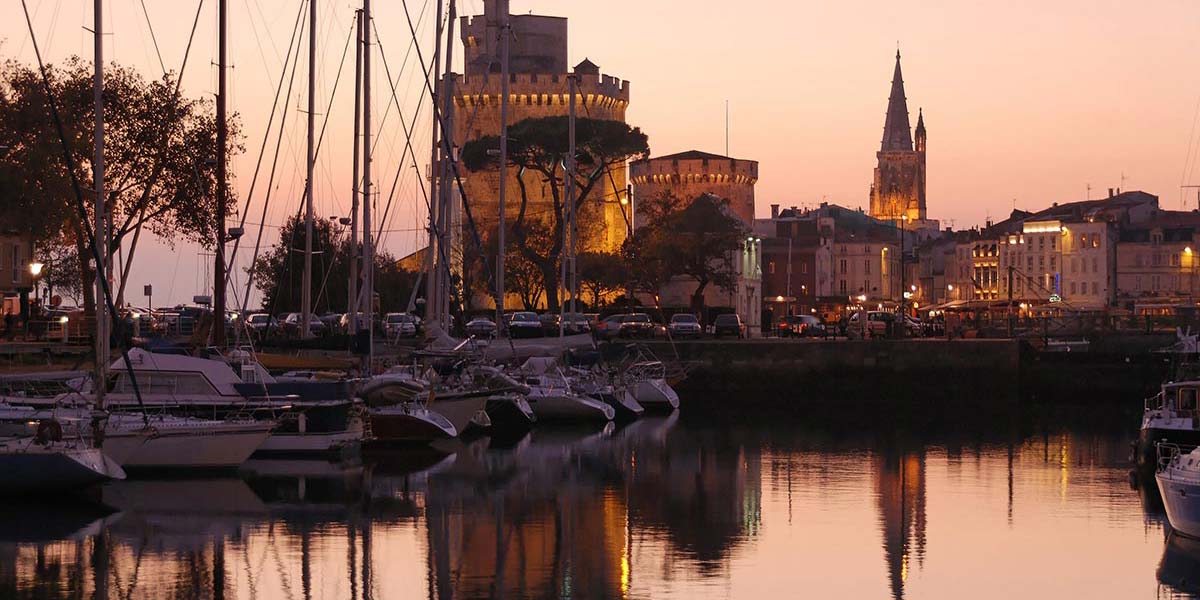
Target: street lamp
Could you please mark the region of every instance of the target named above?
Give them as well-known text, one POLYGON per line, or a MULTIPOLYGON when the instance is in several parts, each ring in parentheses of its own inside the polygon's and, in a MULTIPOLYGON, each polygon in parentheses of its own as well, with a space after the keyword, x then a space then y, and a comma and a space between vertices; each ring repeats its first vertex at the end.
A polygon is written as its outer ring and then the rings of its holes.
POLYGON ((40 277, 41 274, 45 265, 40 262, 34 262, 29 264, 29 268, 30 274, 34 277, 40 277))

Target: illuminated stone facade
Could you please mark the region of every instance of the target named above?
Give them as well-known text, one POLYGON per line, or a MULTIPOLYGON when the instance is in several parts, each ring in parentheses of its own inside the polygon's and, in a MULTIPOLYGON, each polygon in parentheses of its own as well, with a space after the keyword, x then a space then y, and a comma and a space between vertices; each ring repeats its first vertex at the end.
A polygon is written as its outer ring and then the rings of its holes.
POLYGON ((926 221, 926 132, 923 120, 923 115, 919 115, 915 133, 916 140, 915 149, 910 126, 900 62, 900 55, 898 51, 882 141, 870 193, 870 216, 880 220, 901 223, 908 229, 937 229, 937 223, 926 221))
POLYGON ((754 188, 758 178, 758 161, 738 159, 694 150, 685 152, 637 161, 630 164, 631 179, 635 199, 646 199, 655 198, 665 193, 671 193, 687 201, 707 192, 728 200, 732 211, 749 227, 753 227, 755 208, 754 188))
MULTIPOLYGON (((567 66, 567 21, 563 18, 534 15, 512 15, 513 42, 510 48, 510 70, 508 120, 509 126, 525 119, 569 115, 569 84, 567 66)), ((485 1, 485 14, 462 18, 462 40, 465 48, 466 74, 454 80, 456 112, 454 119, 454 144, 460 148, 469 140, 500 134, 501 79, 498 48, 499 24, 498 1, 485 1)), ((626 238, 628 218, 620 201, 626 192, 626 169, 622 164, 610 170, 593 189, 579 215, 581 250, 616 251, 626 238)), ((579 118, 604 119, 624 122, 630 95, 629 83, 601 73, 596 65, 586 59, 571 71, 578 77, 576 111, 579 118)), ((500 169, 461 174, 472 215, 482 235, 486 235, 498 224, 500 169)), ((522 176, 529 201, 526 214, 551 218, 552 192, 540 174, 528 172, 522 176)), ((516 220, 522 197, 516 169, 506 169, 507 185, 506 214, 509 223, 516 220)))

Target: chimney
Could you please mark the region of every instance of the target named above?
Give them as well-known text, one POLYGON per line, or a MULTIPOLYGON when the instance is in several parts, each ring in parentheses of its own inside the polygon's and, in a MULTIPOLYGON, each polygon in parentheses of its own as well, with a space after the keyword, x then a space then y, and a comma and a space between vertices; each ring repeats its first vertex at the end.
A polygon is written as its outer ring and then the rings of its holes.
POLYGON ((1114 189, 1112 188, 1108 188, 1108 198, 1112 198, 1114 195, 1114 189))
POLYGON ((779 215, 779 211, 780 205, 778 204, 771 204, 771 219, 777 219, 779 215))

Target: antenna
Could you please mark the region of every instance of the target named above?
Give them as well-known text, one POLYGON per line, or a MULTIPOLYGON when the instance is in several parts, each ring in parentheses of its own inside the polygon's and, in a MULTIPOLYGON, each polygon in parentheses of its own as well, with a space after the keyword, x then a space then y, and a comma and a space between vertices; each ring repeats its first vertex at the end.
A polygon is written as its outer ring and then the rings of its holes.
MULTIPOLYGON (((1200 185, 1181 185, 1181 197, 1182 195, 1182 189, 1197 189, 1197 210, 1200 210, 1200 185)), ((1185 201, 1181 201, 1181 208, 1186 209, 1185 201)))
POLYGON ((725 104, 725 156, 729 157, 729 101, 730 100, 726 99, 725 104))
POLYGON ((1091 187, 1090 183, 1085 183, 1086 189, 1086 200, 1090 200, 1090 195, 1091 187))

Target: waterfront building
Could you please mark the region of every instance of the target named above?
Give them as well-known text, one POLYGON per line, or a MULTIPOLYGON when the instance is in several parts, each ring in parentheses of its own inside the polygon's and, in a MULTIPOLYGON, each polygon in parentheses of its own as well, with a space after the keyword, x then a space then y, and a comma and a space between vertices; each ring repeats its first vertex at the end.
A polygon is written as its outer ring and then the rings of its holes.
POLYGON ((845 304, 845 297, 832 297, 833 242, 834 220, 816 211, 801 211, 794 207, 781 210, 777 204, 771 207, 771 218, 756 221, 755 233, 763 238, 763 279, 764 307, 776 321, 787 314, 808 314, 829 312, 831 305, 845 304))
MULTIPOLYGON (((644 222, 646 212, 637 206, 668 197, 692 203, 704 198, 725 200, 724 209, 741 221, 749 234, 738 256, 728 260, 735 272, 736 285, 730 291, 708 286, 704 292, 706 306, 732 308, 741 316, 749 331, 761 332, 762 304, 762 238, 753 234, 755 205, 754 187, 758 178, 758 161, 733 158, 696 150, 630 162, 635 228, 644 222)), ((697 284, 689 278, 676 277, 660 291, 660 303, 665 306, 688 306, 697 284)))
POLYGON ((1116 250, 1116 304, 1139 315, 1157 315, 1174 314, 1182 310, 1194 311, 1200 291, 1197 268, 1200 251, 1197 234, 1200 224, 1200 212, 1159 211, 1155 217, 1145 222, 1124 227, 1120 232, 1116 250))
POLYGON ((922 114, 920 110, 915 131, 911 129, 899 54, 897 50, 896 60, 880 149, 877 153, 877 163, 870 191, 870 215, 876 219, 893 223, 906 229, 937 232, 939 223, 927 219, 926 202, 926 162, 927 134, 922 114))
MULTIPOLYGON (((635 200, 647 201, 668 194, 684 199, 694 198, 705 192, 727 199, 733 212, 750 228, 755 219, 755 199, 754 190, 758 177, 758 161, 739 159, 696 150, 689 151, 630 162, 630 174, 635 200)), ((641 223, 642 215, 635 210, 635 226, 641 223)))
MULTIPOLYGON (((510 70, 508 120, 509 126, 525 119, 569 115, 569 76, 577 77, 576 112, 579 118, 625 121, 630 95, 630 83, 601 73, 600 68, 587 58, 569 70, 567 18, 523 14, 511 16, 510 70)), ((499 41, 501 29, 500 3, 496 0, 484 0, 484 14, 460 19, 465 71, 462 77, 453 76, 456 112, 453 125, 454 145, 461 148, 467 141, 500 134, 501 87, 499 41)), ((601 178, 579 214, 581 251, 617 251, 626 238, 630 224, 625 165, 617 165, 601 178)), ((500 168, 476 172, 463 170, 460 174, 474 221, 482 236, 498 226, 500 168)), ((506 213, 509 224, 515 221, 520 209, 522 183, 530 199, 526 214, 546 214, 553 209, 552 189, 543 182, 541 174, 508 168, 503 171, 507 181, 506 213)))
POLYGON ((36 278, 31 270, 34 254, 34 243, 31 234, 11 229, 0 230, 0 295, 3 299, 0 315, 7 314, 28 315, 36 278))

